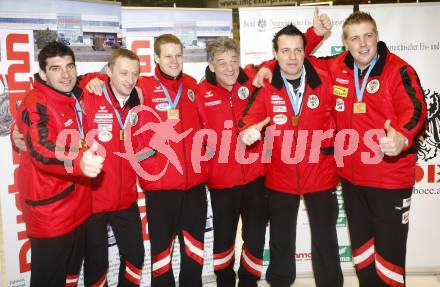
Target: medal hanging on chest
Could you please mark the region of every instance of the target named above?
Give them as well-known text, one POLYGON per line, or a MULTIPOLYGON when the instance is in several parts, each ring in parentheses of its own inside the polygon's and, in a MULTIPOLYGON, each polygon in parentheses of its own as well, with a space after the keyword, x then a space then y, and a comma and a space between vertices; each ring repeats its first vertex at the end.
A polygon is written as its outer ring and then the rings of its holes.
POLYGON ((128 114, 127 116, 124 123, 122 122, 122 118, 119 112, 115 107, 109 97, 107 89, 105 84, 103 84, 102 87, 104 95, 107 101, 112 107, 116 116, 120 128, 119 133, 119 137, 122 141, 126 139, 126 133, 125 129, 129 120, 130 116, 128 114))
POLYGON ((179 102, 182 93, 183 87, 182 83, 179 84, 179 87, 174 101, 172 101, 169 93, 165 86, 159 80, 155 74, 154 78, 160 85, 165 95, 167 100, 170 107, 170 108, 167 112, 167 119, 172 120, 176 120, 180 119, 180 114, 178 109, 176 108, 179 102))
POLYGON ((364 114, 367 112, 367 108, 366 101, 362 102, 363 96, 365 90, 369 75, 377 61, 378 57, 379 56, 375 56, 371 62, 364 76, 364 78, 362 82, 362 87, 360 87, 359 82, 359 69, 356 63, 354 63, 354 78, 356 93, 357 100, 358 101, 353 104, 353 113, 356 114, 364 114))
POLYGON ((291 85, 283 75, 282 77, 285 88, 288 94, 290 101, 292 105, 294 115, 292 117, 292 124, 295 128, 298 124, 302 106, 302 95, 304 94, 305 88, 305 76, 306 72, 303 66, 302 70, 300 83, 297 89, 293 91, 293 85, 291 91, 290 87, 291 85), (295 98, 294 96, 293 94, 295 94, 295 98))

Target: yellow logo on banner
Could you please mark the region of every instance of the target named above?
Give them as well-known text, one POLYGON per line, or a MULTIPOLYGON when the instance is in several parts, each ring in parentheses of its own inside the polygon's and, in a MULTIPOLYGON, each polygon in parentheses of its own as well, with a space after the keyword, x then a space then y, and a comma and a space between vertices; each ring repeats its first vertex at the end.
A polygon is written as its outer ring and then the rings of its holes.
POLYGON ((335 85, 333 87, 333 94, 337 96, 343 97, 347 97, 348 93, 348 88, 335 85))

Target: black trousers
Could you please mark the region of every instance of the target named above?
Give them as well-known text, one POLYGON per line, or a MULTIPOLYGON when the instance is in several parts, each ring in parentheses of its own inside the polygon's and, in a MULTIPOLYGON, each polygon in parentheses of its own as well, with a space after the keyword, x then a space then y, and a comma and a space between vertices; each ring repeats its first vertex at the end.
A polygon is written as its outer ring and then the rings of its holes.
POLYGON ((30 287, 50 287, 77 286, 84 253, 85 222, 74 230, 67 234, 61 236, 50 238, 30 238, 31 246, 31 272, 30 287))
POLYGON ((114 212, 105 212, 93 215, 87 223, 86 236, 86 247, 84 267, 84 280, 85 286, 102 286, 101 283, 107 285, 107 274, 109 266, 108 257, 108 235, 107 226, 110 225, 113 231, 119 251, 120 259, 120 264, 118 280, 118 286, 128 287, 139 286, 144 258, 144 245, 142 235, 142 229, 138 205, 136 201, 128 209, 114 212))
POLYGON ((257 286, 257 281, 260 279, 262 266, 262 259, 264 248, 266 227, 268 220, 268 198, 266 190, 264 186, 264 178, 261 177, 245 185, 222 189, 210 189, 211 201, 213 213, 214 241, 214 271, 217 276, 217 287, 232 287, 236 285, 236 275, 233 269, 234 265, 235 243, 238 222, 241 215, 242 220, 242 233, 243 243, 240 268, 238 272, 239 282, 239 286, 248 287, 257 286))
MULTIPOLYGON (((338 206, 335 189, 333 189, 303 195, 309 218, 311 233, 311 242, 312 264, 316 285, 318 287, 343 287, 343 277, 340 265, 338 240, 337 242, 336 222, 338 213, 338 206)), ((266 276, 268 282, 274 287, 288 287, 295 281, 296 275, 295 257, 296 245, 296 225, 298 210, 301 196, 270 190, 269 208, 270 222, 270 262, 266 276)))
POLYGON ((361 287, 380 286, 394 286, 401 287, 405 286, 405 265, 408 224, 412 187, 392 190, 353 185, 350 181, 342 179, 342 185, 345 207, 347 216, 354 263, 356 271, 361 287))
POLYGON ((201 276, 203 267, 204 235, 206 223, 207 208, 206 189, 205 185, 199 185, 190 189, 184 190, 165 190, 146 192, 146 200, 148 227, 151 247, 151 287, 170 287, 175 286, 175 282, 171 262, 174 239, 178 236, 180 245, 180 251, 181 259, 180 264, 179 287, 202 287, 202 281, 201 276))

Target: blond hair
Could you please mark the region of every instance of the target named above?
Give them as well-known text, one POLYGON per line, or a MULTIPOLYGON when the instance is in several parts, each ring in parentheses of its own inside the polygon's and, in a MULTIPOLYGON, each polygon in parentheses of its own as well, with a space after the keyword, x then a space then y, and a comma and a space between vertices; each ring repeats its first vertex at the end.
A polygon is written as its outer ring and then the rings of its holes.
POLYGON ((122 48, 120 48, 113 51, 109 60, 107 64, 109 68, 113 68, 112 67, 116 62, 118 58, 127 58, 127 59, 139 61, 139 58, 137 54, 130 50, 122 48))
POLYGON ((358 24, 368 22, 372 24, 373 26, 374 31, 377 35, 378 32, 376 23, 374 19, 369 13, 360 11, 353 12, 344 22, 342 27, 343 31, 343 35, 344 39, 347 37, 348 33, 348 26, 355 24, 358 24))
POLYGON ((179 38, 172 34, 161 34, 156 40, 155 38, 154 47, 154 53, 158 56, 160 56, 160 51, 161 53, 160 47, 165 44, 170 43, 171 43, 179 45, 183 50, 183 46, 182 43, 179 38))

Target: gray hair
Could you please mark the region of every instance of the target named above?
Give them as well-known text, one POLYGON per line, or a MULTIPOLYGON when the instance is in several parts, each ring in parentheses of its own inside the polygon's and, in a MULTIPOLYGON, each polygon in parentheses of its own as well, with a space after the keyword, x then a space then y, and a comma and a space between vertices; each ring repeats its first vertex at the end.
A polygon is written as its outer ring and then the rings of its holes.
POLYGON ((219 53, 223 53, 231 50, 235 52, 239 55, 239 49, 235 41, 227 37, 219 37, 214 40, 209 41, 207 45, 208 62, 212 63, 216 54, 219 53))

